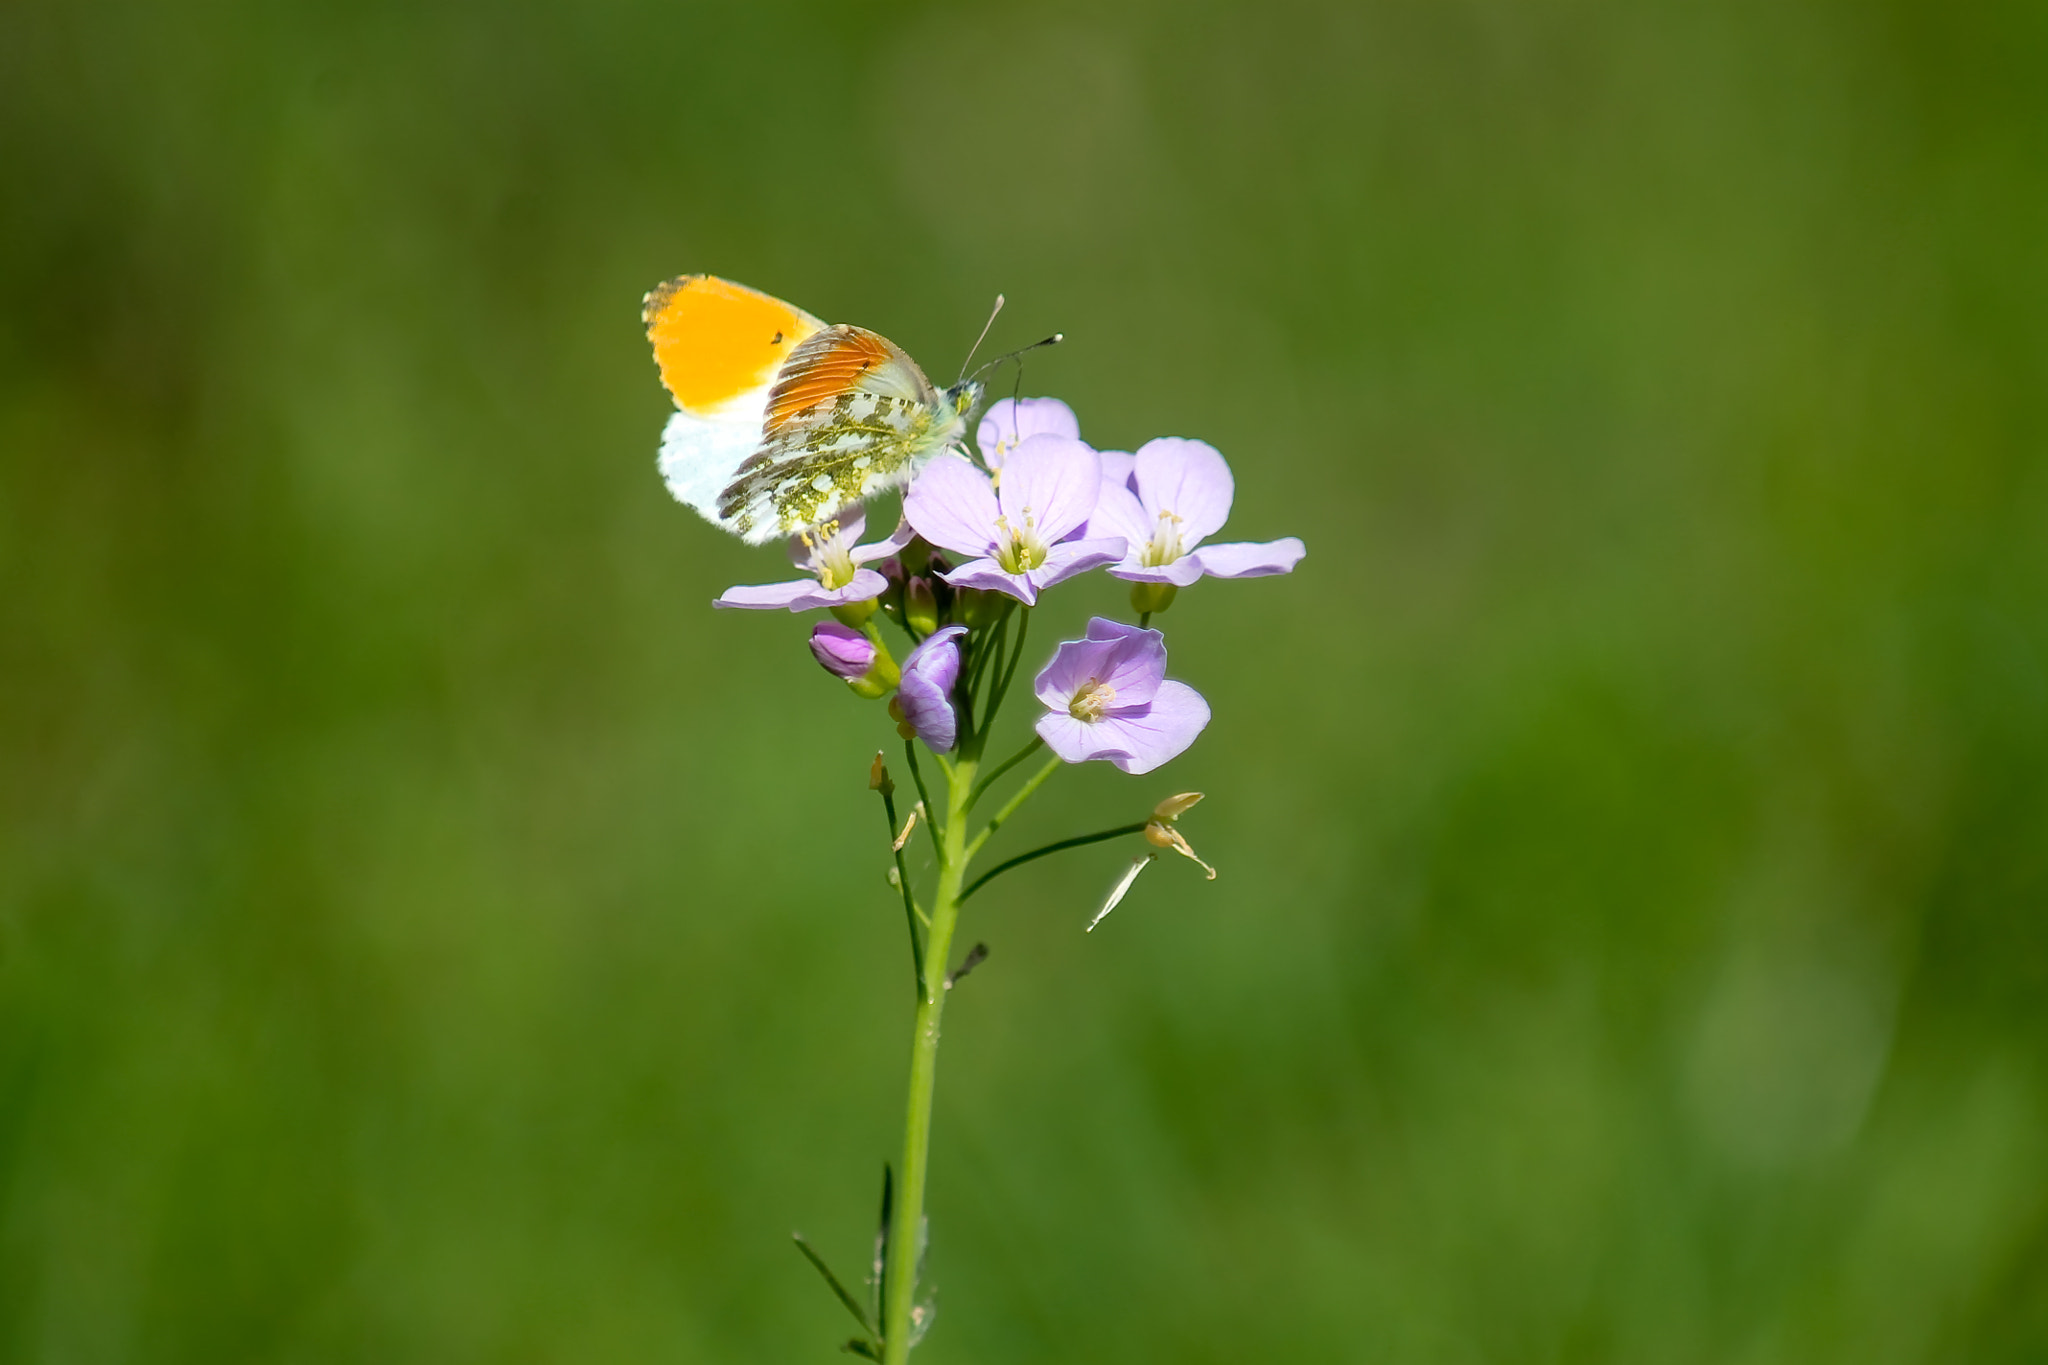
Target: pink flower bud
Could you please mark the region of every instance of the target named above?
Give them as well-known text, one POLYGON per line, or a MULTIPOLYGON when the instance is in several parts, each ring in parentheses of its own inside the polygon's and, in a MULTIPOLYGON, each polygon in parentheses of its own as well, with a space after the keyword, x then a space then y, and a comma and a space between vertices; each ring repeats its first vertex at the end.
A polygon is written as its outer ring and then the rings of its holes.
POLYGON ((865 677, 873 665, 877 654, 876 646, 862 632, 834 621, 815 624, 810 640, 810 647, 821 666, 836 676, 849 681, 855 681, 865 677))

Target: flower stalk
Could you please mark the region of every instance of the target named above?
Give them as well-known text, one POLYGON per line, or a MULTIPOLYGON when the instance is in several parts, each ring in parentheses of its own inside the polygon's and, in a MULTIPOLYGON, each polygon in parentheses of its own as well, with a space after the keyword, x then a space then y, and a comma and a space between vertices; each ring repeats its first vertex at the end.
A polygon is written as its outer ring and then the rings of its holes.
MULTIPOLYGON (((1175 825, 1201 794, 1167 796, 1145 819, 1062 839, 1010 857, 970 880, 969 867, 986 844, 1062 766, 1100 761, 1134 776, 1148 773, 1186 752, 1210 721, 1210 706, 1191 686, 1167 677, 1166 637, 1149 623, 1195 581, 1287 574, 1305 553, 1299 539, 1214 544, 1235 496, 1229 467, 1213 446, 1164 437, 1125 454, 1084 443, 1072 409, 1052 398, 995 402, 977 427, 978 460, 959 441, 943 440, 899 474, 875 466, 858 497, 808 463, 819 442, 782 458, 796 463, 761 488, 812 490, 836 505, 792 494, 803 518, 786 545, 797 579, 731 587, 713 605, 746 610, 830 613, 812 626, 808 647, 818 666, 860 699, 886 703, 915 792, 899 811, 896 786, 878 751, 868 781, 881 798, 891 866, 910 941, 915 1000, 901 1165, 885 1169, 881 1219, 865 1308, 800 1235, 795 1243, 863 1330, 841 1349, 884 1365, 903 1365, 931 1324, 931 1300, 919 1284, 926 1241, 925 1205, 942 1016, 949 991, 988 955, 979 942, 952 968, 951 948, 963 903, 996 878, 1051 854, 1136 835, 1148 844, 1087 927, 1092 928, 1127 894, 1139 871, 1170 850, 1214 873, 1175 825), (1081 639, 1062 640, 1026 688, 1037 705, 1029 740, 1001 761, 984 766, 984 751, 1024 658, 1031 619, 1044 591, 1094 568, 1129 582, 1136 626, 1095 617, 1081 639), (905 489, 900 523, 886 539, 868 543, 861 501, 883 476, 905 489), (936 862, 928 901, 922 904, 911 873, 919 823, 936 862), (1017 770, 1030 773, 975 831, 968 823, 981 799, 1017 770), (882 638, 881 623, 892 622, 909 640, 900 665, 882 638), (936 767, 928 782, 918 747, 936 767)), ((755 453, 736 469, 711 468, 732 451, 703 435, 704 420, 684 409, 671 424, 683 433, 664 447, 662 470, 679 499, 756 544, 774 535, 723 510, 712 495, 769 457, 755 453)), ((867 390, 848 389, 839 405, 819 403, 800 414, 842 455, 868 439, 864 428, 832 426, 867 390)), ((978 382, 949 391, 944 416, 958 435, 977 404, 978 382)), ((748 513, 775 516, 786 533, 795 516, 777 503, 748 513)))
POLYGON ((958 918, 963 878, 968 860, 964 831, 977 763, 964 753, 948 773, 947 814, 940 841, 938 878, 921 963, 937 964, 929 969, 920 966, 918 1001, 914 1017, 903 1155, 884 1273, 887 1290, 881 1321, 884 1365, 905 1365, 915 1329, 918 1251, 923 1240, 924 1202, 941 1020, 947 995, 944 970, 958 918))

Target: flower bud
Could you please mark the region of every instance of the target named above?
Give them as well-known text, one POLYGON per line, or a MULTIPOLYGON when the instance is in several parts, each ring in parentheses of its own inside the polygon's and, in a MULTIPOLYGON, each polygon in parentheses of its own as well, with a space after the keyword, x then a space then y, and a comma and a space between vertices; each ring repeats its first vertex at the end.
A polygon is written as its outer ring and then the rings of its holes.
POLYGON ((1215 880, 1216 871, 1197 855, 1176 826, 1177 819, 1203 799, 1203 793, 1191 792, 1169 796, 1157 804, 1143 832, 1144 838, 1157 848, 1174 850, 1203 867, 1209 880, 1215 880))
POLYGON ((871 698, 879 697, 896 685, 899 670, 886 650, 864 633, 836 622, 820 622, 814 627, 810 640, 812 654, 827 671, 844 680, 859 694, 871 698))
POLYGON ((920 637, 927 637, 938 629, 940 621, 939 609, 934 590, 934 580, 924 576, 909 578, 905 586, 904 603, 905 622, 920 637))
POLYGON ((903 604, 903 598, 906 574, 900 558, 892 557, 874 566, 883 577, 887 585, 876 601, 880 609, 892 618, 900 621, 903 604))
POLYGON ((1131 594, 1132 608, 1142 615, 1156 614, 1167 609, 1176 597, 1178 588, 1170 583, 1140 582, 1133 583, 1131 594))
POLYGON ((859 601, 839 604, 831 607, 831 613, 838 622, 848 627, 857 629, 865 624, 874 613, 877 605, 873 598, 859 601))
POLYGON ((1012 599, 998 592, 969 588, 955 589, 954 618, 977 630, 993 626, 1001 619, 1004 609, 1012 599))

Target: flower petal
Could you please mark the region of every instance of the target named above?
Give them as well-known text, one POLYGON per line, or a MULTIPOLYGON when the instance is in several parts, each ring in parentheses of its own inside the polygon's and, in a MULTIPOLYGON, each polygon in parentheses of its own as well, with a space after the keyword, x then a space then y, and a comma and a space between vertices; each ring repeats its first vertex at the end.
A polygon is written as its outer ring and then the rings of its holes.
POLYGON ((999 508, 989 478, 963 456, 949 452, 936 456, 916 478, 904 500, 904 516, 917 532, 933 544, 964 555, 986 556, 997 548, 993 535, 999 508))
POLYGON ((1095 662, 1093 678, 1114 688, 1116 695, 1114 707, 1117 711, 1148 703, 1161 685, 1165 670, 1167 655, 1162 632, 1097 617, 1089 621, 1086 638, 1088 643, 1110 645, 1110 651, 1095 662))
POLYGON ((1226 522, 1234 496, 1234 485, 1227 461, 1208 443, 1182 438, 1159 438, 1148 442, 1137 451, 1135 479, 1138 493, 1150 526, 1162 512, 1179 517, 1183 548, 1191 548, 1226 522))
POLYGON ((899 519, 897 526, 888 538, 882 541, 856 547, 849 553, 852 562, 858 565, 897 554, 916 538, 917 533, 907 520, 899 519))
POLYGON ((958 720, 949 695, 929 682, 905 675, 898 688, 898 703, 906 722, 933 752, 943 753, 952 749, 957 741, 958 720))
POLYGON ((1067 540, 1051 547, 1043 564, 1024 575, 1041 591, 1067 579, 1091 569, 1121 562, 1126 556, 1126 542, 1120 537, 1105 537, 1087 540, 1067 540))
POLYGON ((1227 543, 1200 547, 1188 558, 1200 563, 1201 572, 1221 578, 1248 578, 1289 573, 1305 555, 1305 544, 1295 536, 1264 543, 1227 543))
POLYGON ((1092 680, 1100 680, 1108 673, 1111 654, 1120 642, 1116 640, 1061 641, 1053 658, 1034 680, 1033 691, 1038 700, 1052 712, 1065 716, 1075 694, 1092 680))
POLYGON ((1077 763, 1098 759, 1132 761, 1135 757, 1115 747, 1114 742, 1102 733, 1103 726, 1077 720, 1063 711, 1047 711, 1039 717, 1034 727, 1039 736, 1066 762, 1077 763))
POLYGON ((1114 482, 1105 473, 1096 502, 1083 532, 1090 537, 1121 536, 1127 541, 1127 555, 1134 558, 1140 554, 1153 535, 1154 523, 1146 514, 1137 497, 1119 482, 1114 482))
POLYGON ((1013 528, 1021 530, 1029 520, 1039 538, 1048 545, 1062 540, 1088 519, 1101 489, 1100 459, 1094 451, 1076 438, 1044 433, 1028 437, 1006 458, 1003 479, 996 495, 1001 513, 1013 528))
POLYGON ((1078 422, 1070 407, 1058 399, 1042 397, 1025 399, 1002 399, 991 405, 977 428, 976 445, 989 469, 1002 468, 1007 456, 1023 439, 1035 434, 1048 433, 1079 439, 1078 422))
POLYGON ((1206 701, 1191 686, 1170 680, 1161 683, 1148 706, 1127 712, 1115 709, 1092 727, 1101 732, 1099 743, 1120 751, 1109 758, 1122 772, 1139 775, 1157 768, 1186 750, 1212 718, 1206 701))
POLYGON ((969 562, 940 575, 947 583, 959 588, 973 588, 1003 592, 1028 606, 1035 605, 1038 591, 1032 580, 1035 575, 1015 574, 1004 571, 996 559, 983 557, 969 562))
POLYGON ((1034 681, 1034 695, 1050 710, 1065 713, 1075 695, 1085 686, 1102 683, 1115 690, 1112 706, 1117 711, 1149 704, 1162 682, 1166 664, 1166 652, 1161 632, 1129 626, 1096 617, 1089 623, 1087 639, 1060 643, 1054 657, 1034 681))
POLYGON ((1133 454, 1120 451, 1100 451, 1104 483, 1131 489, 1135 471, 1136 460, 1133 454))
POLYGON ((848 584, 836 590, 826 590, 814 578, 776 584, 737 586, 730 588, 713 603, 714 607, 763 610, 784 609, 794 612, 864 601, 880 595, 887 587, 886 580, 874 570, 860 569, 848 584))
POLYGON ((835 621, 822 621, 813 627, 809 644, 813 655, 826 670, 841 678, 850 680, 862 678, 872 666, 877 655, 876 646, 862 632, 835 621))
POLYGON ((945 691, 950 691, 957 681, 961 663, 959 639, 967 633, 967 627, 960 625, 950 625, 937 630, 914 648, 901 667, 904 676, 927 680, 945 691))
POLYGON ((954 625, 939 630, 917 646, 904 662, 897 700, 905 720, 933 752, 947 752, 957 743, 958 718, 950 696, 961 668, 960 637, 966 633, 966 627, 954 625))
POLYGON ((1202 577, 1204 572, 1198 553, 1184 556, 1167 565, 1148 567, 1138 563, 1134 556, 1108 571, 1111 575, 1125 581, 1163 583, 1170 583, 1177 587, 1188 586, 1202 577))

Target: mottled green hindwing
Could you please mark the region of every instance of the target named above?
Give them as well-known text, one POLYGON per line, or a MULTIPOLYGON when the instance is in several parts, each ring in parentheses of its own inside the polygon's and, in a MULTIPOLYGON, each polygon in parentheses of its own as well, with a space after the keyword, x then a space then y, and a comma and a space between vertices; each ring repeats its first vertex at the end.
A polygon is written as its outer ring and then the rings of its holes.
POLYGON ((717 512, 739 535, 754 541, 772 526, 772 534, 793 534, 845 507, 907 482, 927 457, 963 435, 965 424, 924 399, 862 391, 847 391, 800 414, 764 440, 720 495, 717 512))

